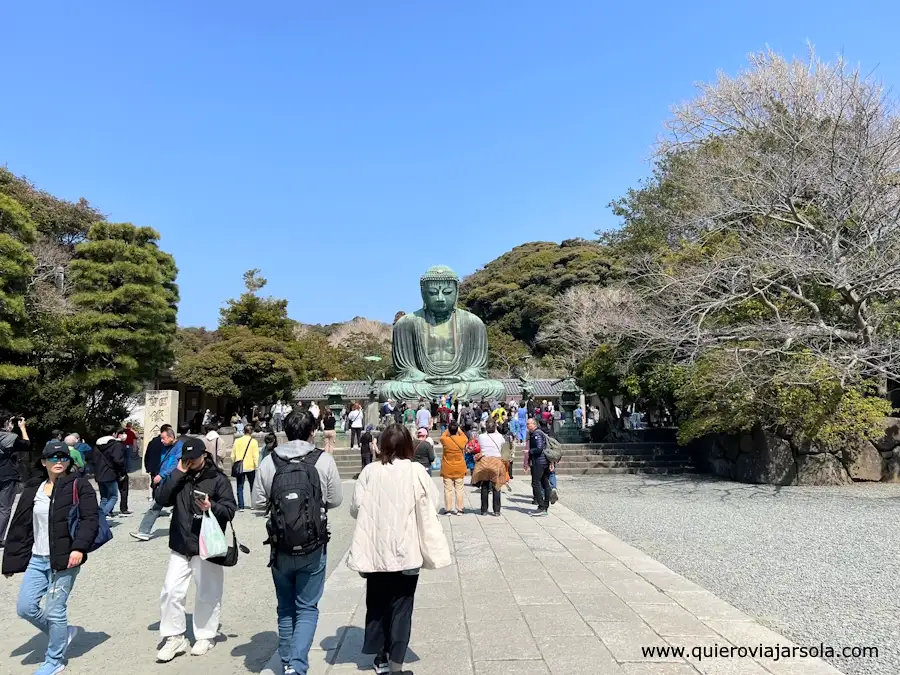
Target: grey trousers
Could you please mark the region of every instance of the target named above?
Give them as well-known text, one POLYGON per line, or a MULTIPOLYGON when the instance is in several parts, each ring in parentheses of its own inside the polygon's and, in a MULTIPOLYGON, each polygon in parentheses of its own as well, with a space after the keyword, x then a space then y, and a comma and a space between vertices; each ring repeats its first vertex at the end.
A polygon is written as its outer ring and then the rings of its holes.
POLYGON ((149 535, 151 534, 155 523, 159 517, 163 507, 159 506, 155 500, 151 506, 143 517, 139 528, 139 532, 149 535))
POLYGON ((18 481, 11 480, 0 482, 0 543, 5 542, 5 535, 12 512, 12 508, 17 492, 18 481))

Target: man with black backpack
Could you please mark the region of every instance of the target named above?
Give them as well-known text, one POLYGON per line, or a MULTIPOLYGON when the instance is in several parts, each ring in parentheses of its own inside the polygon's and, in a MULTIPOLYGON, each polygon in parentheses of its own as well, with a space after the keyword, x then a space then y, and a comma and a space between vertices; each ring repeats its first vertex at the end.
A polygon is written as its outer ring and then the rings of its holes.
POLYGON ((306 675, 309 666, 308 655, 315 634, 318 617, 317 605, 324 591, 327 543, 329 539, 326 511, 341 505, 343 497, 341 480, 333 456, 314 447, 313 440, 317 422, 311 413, 294 411, 284 421, 284 428, 288 441, 268 454, 259 466, 253 493, 253 505, 258 508, 266 508, 268 516, 267 529, 271 548, 270 565, 276 592, 279 639, 279 652, 285 675, 306 675))

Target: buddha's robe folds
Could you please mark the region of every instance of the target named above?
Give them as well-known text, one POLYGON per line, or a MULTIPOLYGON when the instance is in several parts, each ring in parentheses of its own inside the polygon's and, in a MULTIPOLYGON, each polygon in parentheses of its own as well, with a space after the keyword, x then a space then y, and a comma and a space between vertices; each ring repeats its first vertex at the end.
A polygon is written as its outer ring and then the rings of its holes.
POLYGON ((436 399, 449 394, 464 400, 502 400, 506 393, 502 382, 489 379, 487 373, 488 344, 486 326, 477 316, 465 310, 455 309, 448 321, 438 324, 427 318, 424 309, 398 319, 393 330, 393 362, 398 374, 395 380, 384 383, 381 388, 381 397, 396 400, 436 399))

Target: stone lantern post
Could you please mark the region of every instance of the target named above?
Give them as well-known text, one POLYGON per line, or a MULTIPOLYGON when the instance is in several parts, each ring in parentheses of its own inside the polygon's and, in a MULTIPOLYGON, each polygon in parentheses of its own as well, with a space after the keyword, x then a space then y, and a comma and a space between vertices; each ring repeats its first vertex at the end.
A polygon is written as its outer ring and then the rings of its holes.
POLYGON ((560 426, 557 436, 562 443, 584 443, 584 431, 575 421, 574 411, 581 401, 583 392, 571 376, 563 380, 560 392, 560 406, 565 415, 565 423, 560 426))
POLYGON ((332 383, 325 392, 327 406, 334 416, 336 421, 339 423, 336 427, 339 433, 345 434, 345 431, 340 423, 341 417, 341 412, 344 408, 345 398, 346 393, 344 389, 335 378, 332 383))

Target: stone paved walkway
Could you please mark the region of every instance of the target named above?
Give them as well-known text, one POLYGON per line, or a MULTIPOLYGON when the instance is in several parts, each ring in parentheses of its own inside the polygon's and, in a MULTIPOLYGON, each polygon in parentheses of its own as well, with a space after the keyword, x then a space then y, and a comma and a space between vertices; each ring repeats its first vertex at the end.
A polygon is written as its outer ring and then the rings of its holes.
MULTIPOLYGON (((453 551, 454 565, 438 571, 423 571, 418 591, 407 667, 417 675, 516 675, 521 674, 590 675, 826 675, 840 672, 819 659, 683 658, 676 656, 644 658, 641 647, 726 647, 793 646, 790 641, 558 503, 547 517, 534 519, 525 481, 514 480, 515 494, 505 495, 502 518, 476 516, 478 497, 467 485, 466 492, 472 511, 462 516, 441 517, 453 551)), ((361 655, 365 609, 363 580, 341 563, 328 579, 310 663, 312 675, 372 672, 371 657, 361 655)), ((277 654, 268 666, 280 675, 277 654)))

